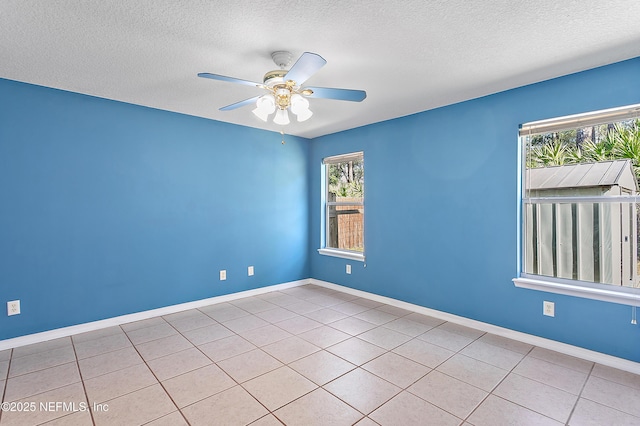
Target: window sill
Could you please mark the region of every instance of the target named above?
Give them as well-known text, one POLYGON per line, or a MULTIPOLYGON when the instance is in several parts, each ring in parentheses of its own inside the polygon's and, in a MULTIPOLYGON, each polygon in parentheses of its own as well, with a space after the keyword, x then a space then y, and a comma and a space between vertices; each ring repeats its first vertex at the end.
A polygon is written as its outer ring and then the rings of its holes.
POLYGON ((637 290, 623 287, 613 287, 617 290, 612 290, 593 286, 593 287, 571 283, 570 281, 562 282, 547 281, 535 278, 522 277, 512 279, 516 287, 524 288, 572 296, 633 306, 640 306, 640 294, 637 290))
POLYGON ((330 249, 326 248, 317 249, 319 254, 329 256, 343 258, 351 260, 365 262, 365 257, 363 253, 354 252, 342 250, 330 249))

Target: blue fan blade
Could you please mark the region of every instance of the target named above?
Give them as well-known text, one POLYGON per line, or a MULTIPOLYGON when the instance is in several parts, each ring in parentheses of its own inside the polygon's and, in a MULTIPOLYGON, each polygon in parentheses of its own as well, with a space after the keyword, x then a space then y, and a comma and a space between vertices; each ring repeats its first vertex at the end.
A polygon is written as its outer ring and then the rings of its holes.
POLYGON ((207 78, 217 80, 246 85, 257 87, 263 87, 263 84, 249 81, 221 75, 208 73, 199 73, 197 77, 207 78))
POLYGON ((361 90, 342 89, 334 88, 308 87, 305 87, 304 90, 309 89, 313 91, 313 94, 306 96, 312 98, 322 98, 340 100, 348 101, 359 102, 363 101, 366 97, 366 92, 361 90))
POLYGON ((284 78, 285 81, 290 80, 295 81, 298 86, 301 85, 309 78, 319 70, 326 64, 326 60, 320 56, 316 54, 308 52, 304 52, 288 72, 284 78))
POLYGON ((244 106, 253 103, 255 103, 260 96, 256 96, 233 104, 228 105, 224 107, 220 108, 220 111, 224 111, 233 110, 244 106))

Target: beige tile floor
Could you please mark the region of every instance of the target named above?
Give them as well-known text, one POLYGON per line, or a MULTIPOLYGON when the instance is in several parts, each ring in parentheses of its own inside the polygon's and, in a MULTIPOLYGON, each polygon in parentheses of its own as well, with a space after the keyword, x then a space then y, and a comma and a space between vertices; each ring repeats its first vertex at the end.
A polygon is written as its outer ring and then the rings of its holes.
POLYGON ((3 402, 0 425, 281 425, 517 425, 640 425, 640 376, 393 307, 320 287, 309 285, 214 305, 0 352, 0 396, 3 402))

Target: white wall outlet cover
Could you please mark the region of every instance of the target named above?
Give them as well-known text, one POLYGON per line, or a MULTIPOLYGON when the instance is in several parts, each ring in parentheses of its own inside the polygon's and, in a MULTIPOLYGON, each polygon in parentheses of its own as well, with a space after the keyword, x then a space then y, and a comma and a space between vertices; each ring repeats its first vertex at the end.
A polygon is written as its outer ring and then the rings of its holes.
POLYGON ((544 301, 543 304, 543 315, 548 316, 554 317, 555 315, 555 306, 554 302, 544 301))
POLYGON ((227 276, 226 270, 220 270, 220 280, 226 280, 227 276))
POLYGON ((18 300, 14 300, 16 301, 11 301, 7 302, 7 314, 8 316, 20 314, 20 301, 18 300))
POLYGON ((253 276, 254 274, 254 266, 248 266, 248 276, 253 276))
POLYGON ((346 272, 347 274, 351 274, 351 266, 352 265, 348 264, 346 266, 346 272))

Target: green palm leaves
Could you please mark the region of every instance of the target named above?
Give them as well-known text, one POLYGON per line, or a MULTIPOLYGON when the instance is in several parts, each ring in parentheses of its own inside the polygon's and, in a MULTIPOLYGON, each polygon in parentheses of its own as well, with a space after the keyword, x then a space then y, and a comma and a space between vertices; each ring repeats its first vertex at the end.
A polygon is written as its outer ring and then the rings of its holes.
POLYGON ((589 128, 590 132, 585 132, 581 129, 534 136, 530 143, 527 158, 527 167, 532 168, 604 161, 620 159, 631 159, 637 177, 640 181, 640 119, 609 125, 605 125, 598 128, 589 128), (585 138, 585 134, 591 135, 585 138))

